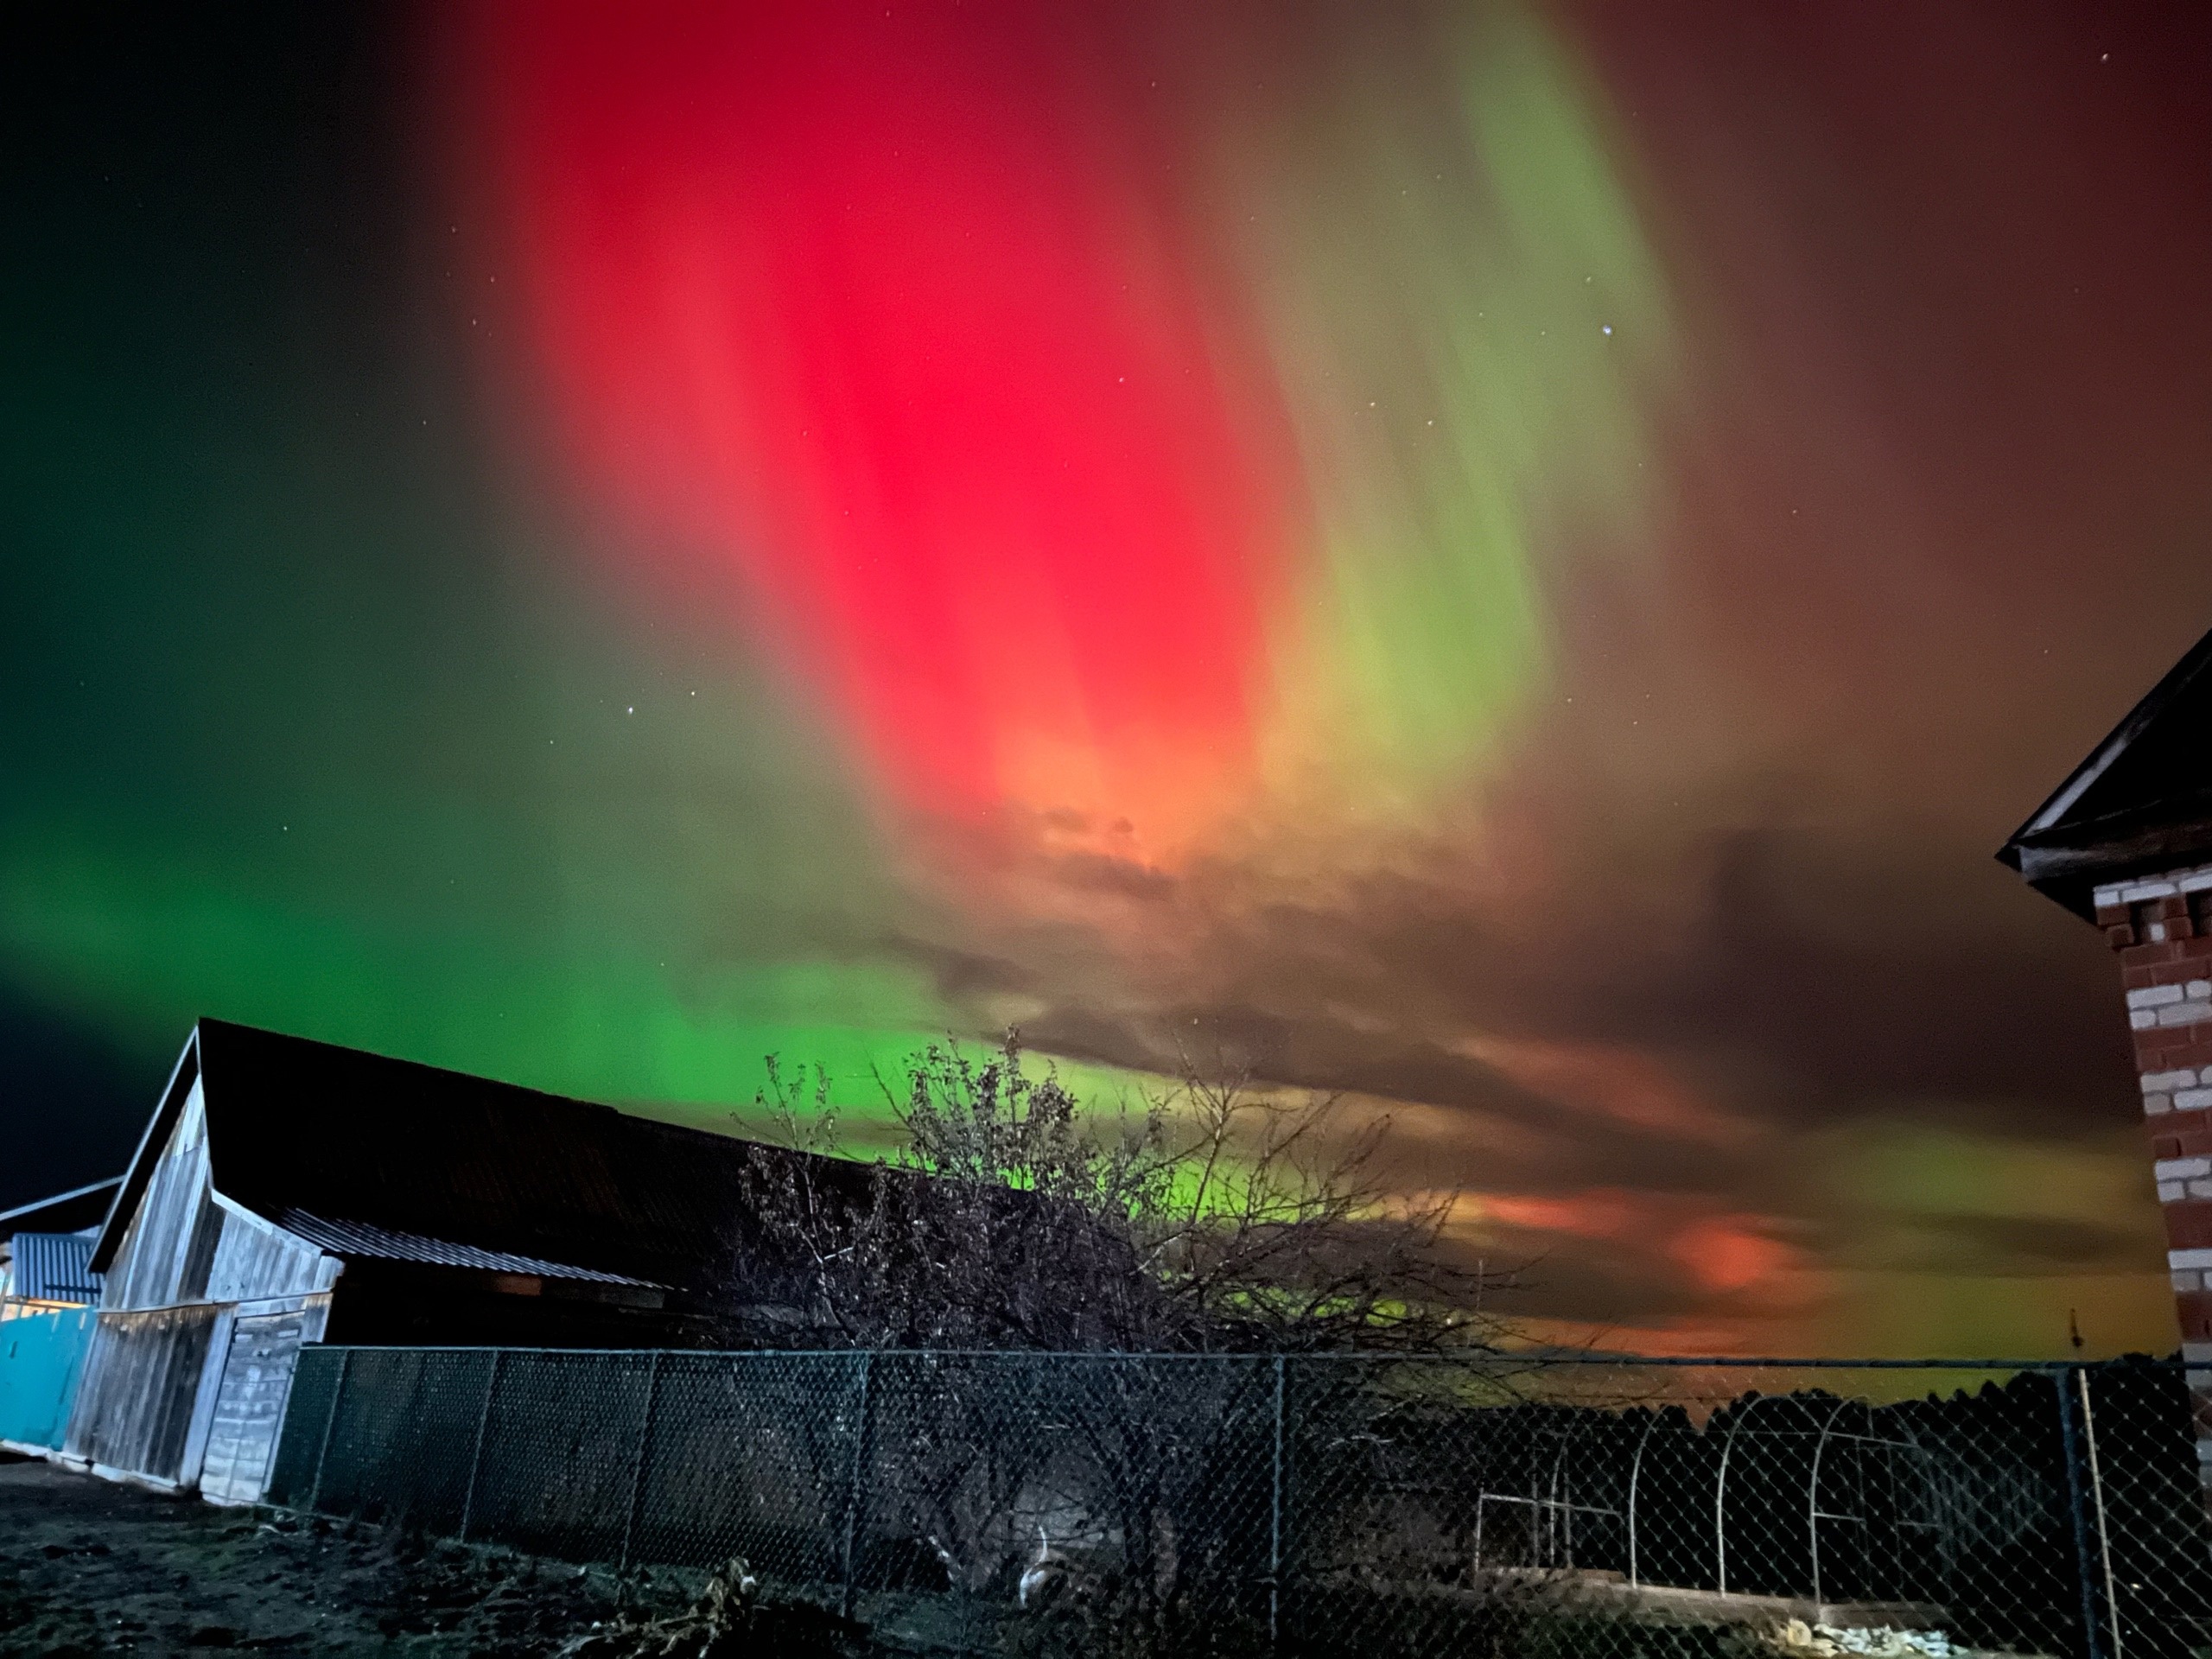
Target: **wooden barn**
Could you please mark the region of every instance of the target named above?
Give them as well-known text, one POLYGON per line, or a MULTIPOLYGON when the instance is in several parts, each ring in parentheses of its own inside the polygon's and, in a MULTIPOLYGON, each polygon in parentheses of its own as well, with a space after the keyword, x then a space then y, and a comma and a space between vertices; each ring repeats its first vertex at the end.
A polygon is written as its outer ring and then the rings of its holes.
POLYGON ((100 1471, 233 1503, 262 1494, 299 1346, 307 1341, 637 1347, 693 1344, 707 1338, 747 1246, 740 1198, 752 1159, 804 1156, 486 1079, 206 1019, 194 1029, 101 1229, 88 1266, 105 1274, 95 1331, 71 1413, 62 1455, 100 1471))

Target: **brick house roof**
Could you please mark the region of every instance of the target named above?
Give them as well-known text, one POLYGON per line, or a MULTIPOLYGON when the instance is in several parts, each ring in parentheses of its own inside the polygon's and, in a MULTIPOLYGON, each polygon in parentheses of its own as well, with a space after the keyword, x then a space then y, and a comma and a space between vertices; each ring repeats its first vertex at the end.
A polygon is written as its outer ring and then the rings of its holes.
POLYGON ((2094 888, 2128 875, 2212 860, 2212 633, 2208 633, 2171 670, 2012 836, 1996 855, 2046 895, 2086 918, 2094 915, 2094 888))

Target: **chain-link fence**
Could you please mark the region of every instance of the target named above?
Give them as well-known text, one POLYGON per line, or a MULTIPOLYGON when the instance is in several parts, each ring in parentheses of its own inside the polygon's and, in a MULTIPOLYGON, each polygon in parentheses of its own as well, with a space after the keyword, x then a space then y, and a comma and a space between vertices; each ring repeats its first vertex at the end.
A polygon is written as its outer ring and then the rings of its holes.
POLYGON ((2038 1654, 2095 1659, 2180 1659, 2212 1651, 2212 1550, 2187 1381, 2177 1366, 1815 1365, 1516 1357, 1463 1359, 929 1353, 712 1353, 309 1348, 301 1359, 270 1497, 290 1507, 386 1521, 581 1561, 708 1567, 740 1555, 772 1591, 849 1612, 888 1646, 971 1652, 1347 1655, 2038 1654))

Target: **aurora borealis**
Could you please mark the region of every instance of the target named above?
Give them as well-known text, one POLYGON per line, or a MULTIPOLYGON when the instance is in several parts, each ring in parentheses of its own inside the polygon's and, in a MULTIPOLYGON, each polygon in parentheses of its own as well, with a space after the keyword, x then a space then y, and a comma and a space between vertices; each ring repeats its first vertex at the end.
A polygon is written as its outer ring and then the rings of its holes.
POLYGON ((0 1052, 13 1059, 0 1204, 106 1173, 195 1014, 246 1020, 711 1122, 752 1096, 766 1052, 826 1066, 856 1109, 876 1099, 868 1071, 932 1035, 1020 1029, 1103 1096, 1192 1054, 1395 1114, 1408 1188, 1462 1188, 1465 1249, 1526 1267, 1525 1316, 1626 1344, 1909 1352, 2055 1350, 2072 1307, 2100 1351, 2173 1341, 2110 965, 2095 936, 2018 887, 1990 850, 2212 617, 2212 26, 2187 8, 1802 8, 1756 17, 1707 6, 931 3, 497 5, 156 22, 92 12, 50 21, 8 69, 22 136, 6 205, 0 689, 0 1052))
POLYGON ((1274 42, 1267 13, 1194 24, 1181 8, 924 8, 887 16, 709 6, 633 17, 589 7, 489 12, 476 41, 486 194, 505 227, 527 353, 554 402, 555 443, 624 523, 611 557, 678 556, 753 606, 893 798, 963 820, 1003 807, 1126 826, 1141 856, 1179 849, 1300 765, 1341 785, 1355 756, 1386 760, 1368 786, 1414 786, 1460 768, 1538 672, 1535 518, 1632 502, 1639 381, 1665 350, 1661 286, 1607 158, 1592 95, 1531 21, 1507 13, 1421 19, 1340 40, 1274 42))

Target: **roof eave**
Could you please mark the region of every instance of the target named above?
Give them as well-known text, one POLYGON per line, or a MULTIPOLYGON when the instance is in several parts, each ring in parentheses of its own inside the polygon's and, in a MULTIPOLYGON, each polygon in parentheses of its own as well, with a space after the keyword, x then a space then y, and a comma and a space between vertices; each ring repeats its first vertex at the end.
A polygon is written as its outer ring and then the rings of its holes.
POLYGON ((164 1087, 107 1213, 96 1242, 91 1264, 93 1271, 105 1273, 119 1247, 124 1233, 151 1178, 152 1169, 185 1096, 199 1075, 199 1027, 196 1021, 164 1087))
MULTIPOLYGON (((2094 904, 2086 897, 2095 883, 2089 877, 2091 861, 2101 860, 2095 873, 2120 876, 2147 868, 2138 860, 2169 856, 2170 849, 2137 849, 2133 836, 2097 849, 2086 845, 2069 849, 2083 860, 2078 875, 2070 868, 2063 875, 2039 857, 2063 827, 2082 830, 2088 825, 2063 826, 2064 815, 2119 759, 2171 701, 2212 665, 2212 631, 2208 631, 2144 696, 2018 829, 1995 855, 1999 861, 2024 876, 2031 886, 2084 918, 2094 919, 2094 904), (2039 865, 2050 873, 2037 875, 2039 865)), ((2212 825, 2208 825, 2206 845, 2191 849, 2194 854, 2212 857, 2212 825)), ((2192 826, 2170 825, 2164 830, 2169 836, 2192 826)))
POLYGON ((2212 861, 2212 798, 2198 798, 2176 804, 2179 810, 2134 812, 2068 826, 2011 842, 1997 856, 2040 892, 2086 919, 2094 919, 2094 889, 2116 881, 2212 861))

